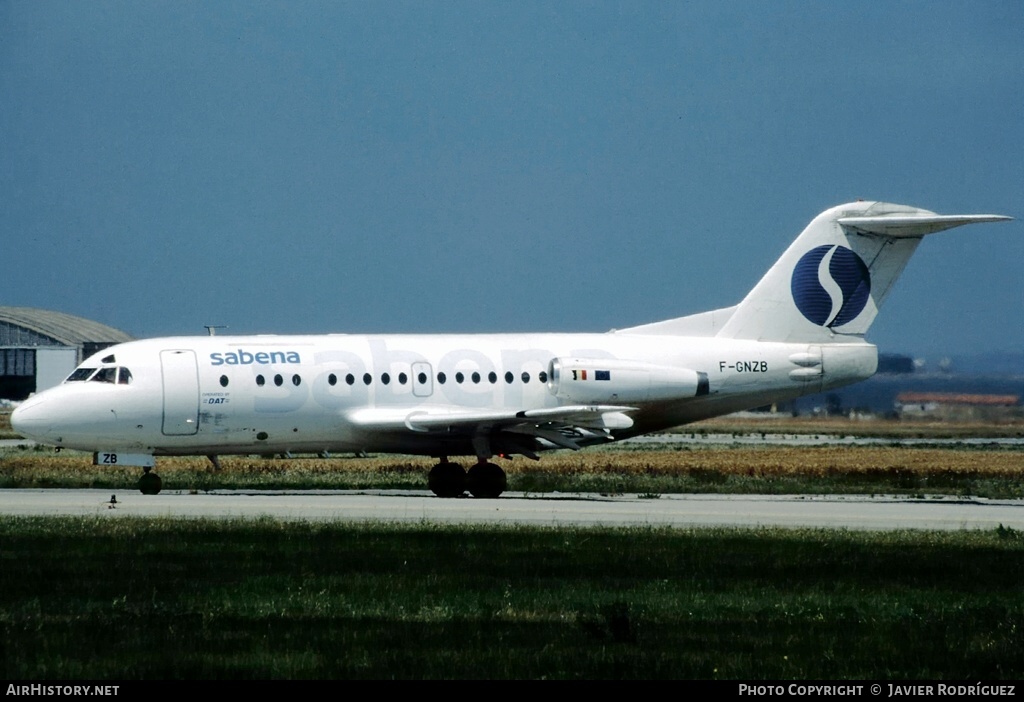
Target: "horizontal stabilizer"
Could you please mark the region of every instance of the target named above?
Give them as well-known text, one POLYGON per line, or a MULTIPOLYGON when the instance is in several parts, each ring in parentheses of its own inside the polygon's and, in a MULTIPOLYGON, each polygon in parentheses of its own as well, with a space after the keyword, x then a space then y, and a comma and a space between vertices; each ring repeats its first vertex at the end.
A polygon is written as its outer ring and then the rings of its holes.
POLYGON ((843 227, 864 234, 873 234, 897 238, 918 237, 968 224, 1004 221, 1013 219, 1007 216, 986 214, 968 215, 902 214, 843 217, 837 220, 843 227))

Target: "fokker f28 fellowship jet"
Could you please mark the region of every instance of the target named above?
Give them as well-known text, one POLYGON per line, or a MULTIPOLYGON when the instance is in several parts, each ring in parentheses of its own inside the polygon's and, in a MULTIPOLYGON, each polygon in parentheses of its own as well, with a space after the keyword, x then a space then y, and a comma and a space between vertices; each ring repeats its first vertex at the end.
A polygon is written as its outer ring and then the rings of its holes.
POLYGON ((938 215, 927 210, 879 202, 854 202, 829 209, 816 217, 746 297, 736 306, 600 334, 221 336, 159 338, 118 344, 90 357, 59 386, 34 395, 17 408, 10 419, 16 431, 42 443, 94 452, 96 463, 142 465, 146 473, 140 483, 143 492, 158 492, 161 480, 149 471, 158 455, 207 455, 217 468, 219 455, 303 452, 393 452, 438 457, 427 478, 430 489, 439 496, 498 497, 506 488, 506 474, 491 458, 520 455, 535 459, 544 450, 581 447, 625 438, 846 385, 870 377, 877 368, 877 349, 863 338, 891 288, 924 235, 967 224, 1008 220, 998 215, 938 215), (449 457, 476 456, 468 472, 449 457))

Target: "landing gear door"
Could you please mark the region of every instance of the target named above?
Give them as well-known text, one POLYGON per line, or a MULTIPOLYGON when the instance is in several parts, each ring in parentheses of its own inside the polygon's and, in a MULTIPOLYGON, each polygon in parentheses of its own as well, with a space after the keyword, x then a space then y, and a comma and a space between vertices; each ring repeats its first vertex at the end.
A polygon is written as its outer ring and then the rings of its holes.
POLYGON ((411 365, 411 369, 413 385, 413 394, 418 397, 428 397, 432 394, 433 384, 433 377, 431 365, 425 362, 416 362, 411 365))
POLYGON ((194 435, 198 430, 199 396, 198 367, 195 353, 190 350, 165 350, 160 353, 161 360, 163 392, 163 420, 162 431, 164 435, 173 436, 194 435))

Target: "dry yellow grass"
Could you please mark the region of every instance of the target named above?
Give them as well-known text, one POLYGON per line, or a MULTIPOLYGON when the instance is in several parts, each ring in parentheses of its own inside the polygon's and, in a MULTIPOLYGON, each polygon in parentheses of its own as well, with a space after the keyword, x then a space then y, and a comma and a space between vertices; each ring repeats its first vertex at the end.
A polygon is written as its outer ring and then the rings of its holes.
POLYGON ((980 474, 1003 477, 1024 475, 1024 451, 929 448, 824 446, 820 447, 704 447, 689 450, 613 451, 557 455, 543 458, 540 465, 516 461, 519 470, 540 470, 560 472, 615 472, 631 474, 681 474, 699 471, 716 471, 725 474, 774 477, 798 475, 812 477, 821 477, 830 475, 906 471, 921 474, 980 474))
MULTIPOLYGON (((509 461, 496 459, 511 477, 521 475, 569 477, 584 475, 655 476, 681 476, 713 472, 725 475, 756 477, 798 477, 814 478, 898 473, 919 475, 974 476, 1013 478, 1024 476, 1024 451, 1009 449, 982 450, 957 448, 855 447, 727 447, 723 446, 673 450, 590 450, 545 454, 539 462, 520 458, 509 461)), ((303 479, 328 480, 333 476, 387 474, 393 477, 407 475, 413 480, 426 473, 436 461, 427 457, 385 456, 362 458, 267 458, 248 456, 222 457, 223 478, 258 477, 264 479, 276 476, 300 483, 303 479)), ((132 467, 96 467, 88 455, 72 453, 20 452, 0 457, 0 476, 9 478, 34 472, 46 482, 59 480, 60 476, 93 474, 137 476, 142 470, 132 467)), ((203 457, 158 458, 157 470, 166 477, 178 473, 198 474, 213 473, 208 461, 203 457)), ((462 459, 463 466, 471 466, 472 459, 462 459)))

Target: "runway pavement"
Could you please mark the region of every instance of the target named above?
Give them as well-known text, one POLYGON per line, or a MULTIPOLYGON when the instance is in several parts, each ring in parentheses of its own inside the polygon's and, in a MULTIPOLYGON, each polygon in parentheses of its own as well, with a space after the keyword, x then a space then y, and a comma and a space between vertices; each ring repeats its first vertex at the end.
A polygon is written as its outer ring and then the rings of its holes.
POLYGON ((132 490, 17 489, 0 491, 0 515, 93 515, 105 518, 136 516, 195 518, 251 518, 268 517, 290 520, 325 520, 463 524, 524 524, 542 526, 666 526, 811 527, 879 530, 904 529, 995 529, 1000 525, 1024 531, 1024 501, 937 497, 705 495, 664 495, 658 496, 575 494, 536 494, 508 493, 499 499, 441 499, 420 491, 216 491, 193 494, 168 490, 156 496, 146 496, 132 490))

